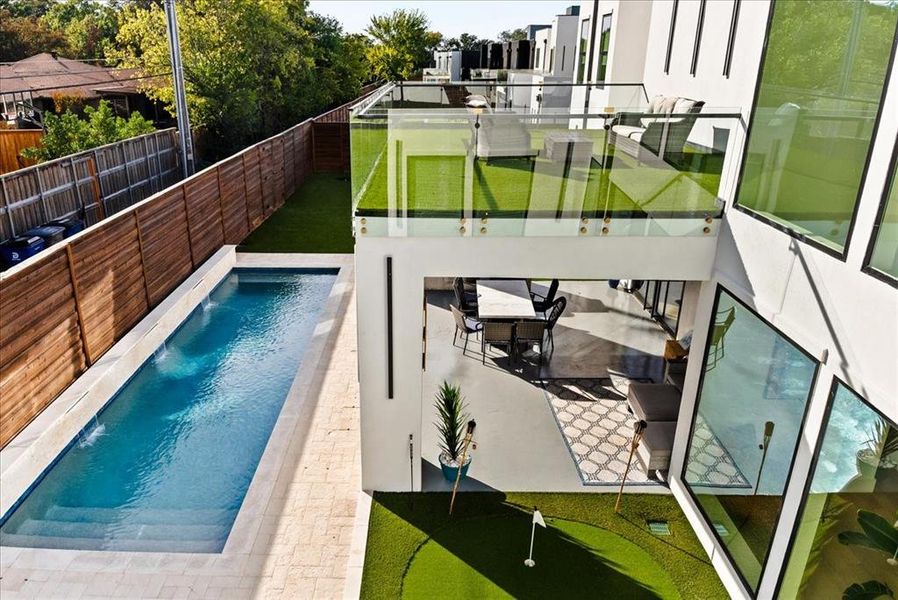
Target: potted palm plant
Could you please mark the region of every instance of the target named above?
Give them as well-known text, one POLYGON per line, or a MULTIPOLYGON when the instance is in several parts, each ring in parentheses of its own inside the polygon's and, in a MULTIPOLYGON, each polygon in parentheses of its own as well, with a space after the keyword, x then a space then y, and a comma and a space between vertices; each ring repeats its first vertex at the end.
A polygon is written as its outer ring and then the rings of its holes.
POLYGON ((466 424, 469 418, 466 412, 466 406, 459 387, 451 385, 444 380, 437 393, 434 405, 437 411, 438 419, 435 424, 440 435, 440 451, 439 460, 444 478, 448 481, 455 482, 457 478, 459 468, 461 468, 461 479, 466 476, 472 458, 470 454, 466 454, 463 466, 459 464, 466 424))
POLYGON ((869 437, 864 446, 856 453, 856 461, 859 474, 865 478, 875 478, 878 470, 894 468, 896 464, 894 457, 898 451, 898 429, 893 427, 883 419, 879 419, 871 430, 869 437))

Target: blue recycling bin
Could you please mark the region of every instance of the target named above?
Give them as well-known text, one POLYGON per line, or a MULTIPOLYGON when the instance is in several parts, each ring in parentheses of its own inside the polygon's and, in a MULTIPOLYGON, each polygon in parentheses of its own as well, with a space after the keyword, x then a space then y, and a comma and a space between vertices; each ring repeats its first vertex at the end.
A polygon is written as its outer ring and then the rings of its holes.
POLYGON ((37 254, 45 248, 45 242, 41 237, 35 236, 18 236, 0 245, 0 260, 6 266, 13 266, 37 254))
POLYGON ((64 238, 68 238, 84 229, 84 222, 74 217, 66 217, 68 218, 56 219, 47 224, 53 226, 63 227, 64 231, 64 238))
POLYGON ((60 226, 47 225, 39 227, 35 227, 26 231, 23 235, 30 237, 38 237, 42 238, 46 247, 56 243, 64 239, 65 228, 60 226))

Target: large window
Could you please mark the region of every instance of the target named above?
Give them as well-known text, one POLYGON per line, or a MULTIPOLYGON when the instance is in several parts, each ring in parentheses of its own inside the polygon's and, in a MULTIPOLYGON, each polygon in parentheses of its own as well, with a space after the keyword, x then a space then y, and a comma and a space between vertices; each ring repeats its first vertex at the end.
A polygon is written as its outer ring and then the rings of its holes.
POLYGON ((678 9, 678 0, 673 0, 669 29, 669 34, 665 58, 664 71, 665 74, 669 74, 670 68, 670 64, 672 55, 674 38, 676 28, 676 24, 678 9))
POLYGON ((578 73, 577 80, 580 84, 586 82, 588 78, 587 67, 587 53, 589 41, 590 23, 590 19, 585 19, 581 24, 581 30, 578 53, 578 73))
POLYGON ((601 84, 606 80, 610 43, 612 18, 612 14, 610 13, 602 16, 599 47, 598 66, 597 80, 599 83, 599 87, 605 87, 601 84))
POLYGON ((817 364, 811 357, 722 288, 718 288, 713 320, 708 337, 697 404, 683 476, 687 487, 748 587, 756 591, 779 517, 784 493, 816 372, 817 364))
POLYGON ((898 4, 871 0, 794 0, 774 2, 755 105, 752 113, 745 160, 736 199, 738 206, 832 253, 842 255, 848 239, 878 119, 885 82, 896 41, 898 4))
POLYGON ((874 230, 867 262, 867 268, 878 274, 882 275, 893 284, 898 284, 898 140, 896 142, 891 165, 889 179, 884 190, 883 201, 877 223, 874 230))
POLYGON ((898 552, 898 531, 895 524, 898 503, 898 428, 845 385, 837 380, 832 388, 830 410, 815 460, 815 467, 804 500, 778 596, 783 599, 857 598, 894 597, 883 592, 884 586, 898 593, 898 565, 892 564, 898 552), (854 585, 879 590, 880 594, 870 593, 866 596, 850 595, 854 585))
POLYGON ((690 73, 693 77, 696 75, 702 36, 706 9, 707 0, 700 0, 699 7, 699 12, 696 27, 696 31, 692 59, 690 69, 690 73))

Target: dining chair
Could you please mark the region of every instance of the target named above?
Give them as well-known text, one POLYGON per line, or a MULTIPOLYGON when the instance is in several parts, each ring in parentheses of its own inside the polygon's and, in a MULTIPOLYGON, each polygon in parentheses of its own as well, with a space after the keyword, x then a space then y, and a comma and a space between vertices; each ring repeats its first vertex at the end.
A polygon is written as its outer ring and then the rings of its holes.
POLYGON ((567 299, 563 296, 556 299, 553 303, 549 311, 546 321, 546 331, 548 335, 547 345, 550 345, 554 352, 554 336, 553 331, 558 320, 566 308, 567 299))
POLYGON ((543 356, 543 345, 547 326, 547 322, 543 320, 528 320, 515 323, 514 330, 515 349, 517 350, 521 344, 527 344, 529 348, 537 344, 539 348, 539 366, 542 366, 543 356))
POLYGON ((552 306, 559 287, 559 279, 553 279, 550 284, 547 293, 543 295, 533 292, 531 292, 531 298, 533 302, 534 310, 537 312, 547 312, 552 306))
POLYGON ((482 330, 483 324, 476 319, 465 314, 454 305, 449 305, 455 321, 455 330, 453 338, 453 345, 454 345, 460 333, 464 335, 465 339, 463 350, 463 355, 466 351, 469 335, 473 333, 476 334, 482 330))
POLYGON ((464 279, 460 277, 455 277, 453 284, 453 289, 458 306, 461 311, 466 314, 473 313, 477 311, 476 291, 474 293, 466 291, 465 286, 464 279))
POLYGON ((481 333, 482 357, 482 363, 485 364, 486 350, 486 346, 503 346, 508 348, 508 356, 513 359, 514 349, 514 323, 497 321, 484 321, 481 333))

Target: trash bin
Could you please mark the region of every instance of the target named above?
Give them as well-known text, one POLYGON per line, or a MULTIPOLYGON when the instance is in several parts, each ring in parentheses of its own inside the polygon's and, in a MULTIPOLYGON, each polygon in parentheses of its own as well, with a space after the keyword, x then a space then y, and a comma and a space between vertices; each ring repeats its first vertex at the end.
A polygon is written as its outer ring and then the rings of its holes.
POLYGON ((84 222, 74 217, 66 217, 68 218, 56 219, 47 224, 50 226, 58 226, 64 228, 64 238, 68 238, 84 229, 84 222))
POLYGON ((36 236, 41 238, 44 240, 45 246, 49 246, 63 240, 65 236, 65 227, 50 225, 44 225, 46 226, 37 227, 27 230, 24 235, 27 236, 36 236))
POLYGON ((13 266, 35 255, 45 248, 45 242, 41 237, 35 236, 18 236, 0 245, 0 260, 6 266, 13 266))

